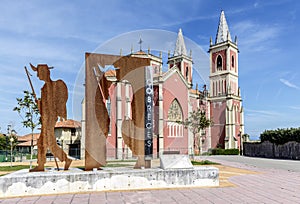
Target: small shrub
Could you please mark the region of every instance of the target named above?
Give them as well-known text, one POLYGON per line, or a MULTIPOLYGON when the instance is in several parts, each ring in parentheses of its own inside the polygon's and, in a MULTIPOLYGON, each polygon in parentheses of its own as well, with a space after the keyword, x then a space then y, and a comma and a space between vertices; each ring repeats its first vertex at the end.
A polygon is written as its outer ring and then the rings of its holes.
POLYGON ((239 153, 239 149, 226 149, 224 152, 225 155, 238 155, 239 153))
POLYGON ((239 153, 239 149, 228 149, 214 148, 216 149, 212 149, 211 152, 212 155, 238 155, 239 153))
POLYGON ((190 162, 194 165, 219 165, 219 163, 213 162, 208 160, 196 161, 193 160, 190 162))
POLYGON ((214 155, 223 155, 224 153, 224 149, 219 148, 215 148, 211 150, 211 154, 214 155))

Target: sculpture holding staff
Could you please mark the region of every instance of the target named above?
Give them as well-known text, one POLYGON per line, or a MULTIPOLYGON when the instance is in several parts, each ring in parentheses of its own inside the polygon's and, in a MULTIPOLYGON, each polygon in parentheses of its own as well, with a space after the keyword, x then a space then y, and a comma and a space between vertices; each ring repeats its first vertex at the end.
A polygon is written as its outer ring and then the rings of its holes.
POLYGON ((64 168, 66 171, 69 167, 72 161, 67 155, 60 147, 57 143, 54 130, 58 118, 62 119, 66 119, 67 117, 66 103, 68 99, 68 92, 66 84, 62 80, 52 81, 50 77, 50 69, 47 64, 40 64, 36 67, 31 64, 30 65, 33 71, 37 72, 37 77, 41 80, 45 82, 41 90, 41 100, 36 100, 41 117, 41 124, 42 124, 40 136, 38 140, 38 164, 39 165, 29 171, 44 171, 44 166, 46 162, 46 155, 48 148, 56 159, 56 156, 61 162, 65 162, 64 168))

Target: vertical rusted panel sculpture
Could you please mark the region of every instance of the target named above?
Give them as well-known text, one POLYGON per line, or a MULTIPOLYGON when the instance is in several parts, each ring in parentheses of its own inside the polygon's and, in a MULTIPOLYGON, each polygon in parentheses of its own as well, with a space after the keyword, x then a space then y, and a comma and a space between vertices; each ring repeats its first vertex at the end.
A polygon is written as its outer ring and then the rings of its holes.
POLYGON ((109 118, 107 110, 105 104, 105 100, 108 96, 108 92, 109 84, 103 75, 103 73, 99 73, 98 66, 99 65, 103 67, 108 64, 112 64, 120 58, 120 56, 94 54, 90 53, 86 53, 85 58, 86 73, 85 88, 86 121, 85 156, 85 170, 91 170, 106 165, 106 139, 108 135, 109 123, 109 118))
POLYGON ((86 110, 86 138, 85 142, 86 146, 85 157, 85 169, 90 170, 94 168, 98 168, 106 164, 106 138, 108 133, 109 123, 109 117, 105 105, 105 100, 108 96, 108 89, 110 85, 98 68, 98 65, 105 68, 105 65, 112 65, 117 68, 116 72, 118 81, 127 80, 132 85, 133 91, 133 100, 131 105, 132 109, 132 119, 123 120, 122 127, 122 135, 125 143, 138 158, 135 168, 146 167, 150 167, 150 161, 145 161, 144 157, 145 153, 145 125, 144 121, 145 117, 145 66, 150 66, 150 59, 125 56, 124 57, 112 55, 96 54, 86 53, 86 81, 85 88, 86 110))
POLYGON ((38 140, 38 164, 39 165, 29 171, 44 171, 44 166, 46 162, 46 154, 48 149, 50 150, 54 157, 58 158, 60 161, 64 161, 65 163, 64 169, 67 170, 71 164, 72 160, 68 158, 66 154, 57 144, 54 129, 56 123, 59 118, 64 119, 68 118, 67 117, 66 103, 68 98, 68 92, 66 84, 62 80, 52 81, 50 77, 50 71, 48 65, 44 64, 40 64, 36 67, 30 64, 32 70, 37 72, 37 75, 39 79, 45 82, 45 83, 41 90, 41 99, 36 101, 37 102, 41 117, 41 122, 42 124, 40 136, 38 140))
POLYGON ((139 168, 144 167, 149 168, 151 164, 149 160, 145 162, 145 86, 145 67, 150 65, 150 58, 139 58, 127 56, 124 56, 114 63, 114 66, 119 68, 121 68, 117 70, 117 80, 127 80, 131 84, 133 93, 133 100, 131 104, 132 112, 132 120, 128 119, 124 119, 122 123, 122 134, 124 142, 130 148, 134 155, 138 157, 138 161, 135 165, 135 168, 139 168))

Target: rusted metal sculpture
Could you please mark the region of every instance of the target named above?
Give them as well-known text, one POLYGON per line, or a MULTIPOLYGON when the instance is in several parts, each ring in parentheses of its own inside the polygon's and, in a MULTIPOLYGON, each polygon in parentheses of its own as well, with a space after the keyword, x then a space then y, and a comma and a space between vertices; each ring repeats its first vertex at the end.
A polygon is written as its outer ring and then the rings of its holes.
POLYGON ((86 53, 85 58, 86 71, 85 90, 85 106, 86 114, 85 120, 86 124, 85 149, 85 170, 91 170, 94 168, 99 168, 106 165, 106 139, 108 135, 109 123, 109 118, 107 110, 105 104, 104 100, 108 98, 108 92, 109 84, 106 80, 102 73, 97 69, 95 70, 99 65, 103 67, 108 64, 111 64, 120 58, 119 56, 94 54, 90 53, 86 53))
POLYGON ((135 168, 147 167, 151 166, 150 161, 145 161, 145 125, 144 121, 145 115, 145 71, 144 67, 150 65, 150 59, 127 56, 121 56, 100 54, 86 53, 86 78, 85 85, 86 115, 85 162, 85 170, 91 170, 94 168, 98 168, 106 164, 106 138, 108 133, 109 123, 109 118, 104 101, 108 96, 108 89, 111 83, 105 79, 101 70, 95 68, 99 66, 112 65, 117 68, 116 72, 118 81, 126 80, 132 85, 133 93, 133 100, 131 105, 132 109, 132 120, 123 120, 122 125, 122 135, 124 142, 138 158, 135 168))
POLYGON ((30 64, 32 70, 36 72, 39 79, 45 82, 45 83, 41 90, 41 99, 36 101, 37 102, 41 117, 41 122, 42 124, 41 131, 37 146, 38 146, 38 164, 35 168, 30 170, 31 172, 38 171, 44 171, 44 166, 46 162, 46 155, 48 148, 55 158, 56 156, 60 161, 65 162, 64 170, 67 170, 71 164, 72 160, 68 158, 66 153, 60 148, 56 142, 56 136, 55 138, 54 128, 58 118, 62 119, 66 119, 67 117, 66 103, 68 98, 68 92, 66 84, 62 80, 52 81, 50 77, 50 70, 47 64, 40 64, 36 67, 30 64))
POLYGON ((131 150, 134 155, 138 157, 137 161, 134 168, 142 168, 140 167, 151 168, 151 160, 145 160, 145 86, 146 88, 145 79, 145 66, 150 66, 150 58, 141 58, 126 56, 124 56, 114 63, 114 67, 121 67, 117 72, 117 80, 127 80, 131 84, 133 91, 133 100, 131 104, 132 115, 132 119, 124 119, 122 123, 122 135, 124 142, 131 150))

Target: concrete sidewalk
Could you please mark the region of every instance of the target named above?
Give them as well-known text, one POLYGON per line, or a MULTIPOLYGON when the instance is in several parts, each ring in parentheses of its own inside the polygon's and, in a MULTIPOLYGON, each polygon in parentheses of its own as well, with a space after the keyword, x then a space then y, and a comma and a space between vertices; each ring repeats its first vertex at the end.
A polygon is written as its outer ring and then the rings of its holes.
POLYGON ((0 203, 25 204, 33 203, 38 204, 64 204, 66 203, 71 204, 88 203, 92 204, 105 203, 109 204, 118 203, 192 203, 274 203, 300 203, 300 173, 281 169, 271 168, 260 168, 253 165, 249 165, 236 161, 237 162, 230 161, 220 158, 211 158, 207 158, 207 159, 220 162, 224 165, 246 169, 253 171, 260 172, 256 174, 246 174, 230 177, 228 180, 236 185, 233 187, 204 188, 173 189, 165 190, 130 191, 110 192, 98 192, 86 194, 71 194, 61 195, 41 196, 17 198, 6 199, 0 200, 0 203))

